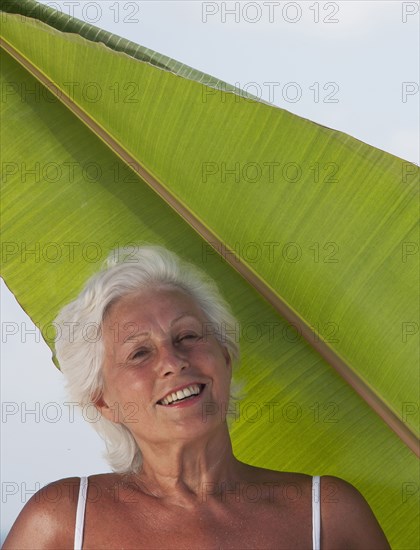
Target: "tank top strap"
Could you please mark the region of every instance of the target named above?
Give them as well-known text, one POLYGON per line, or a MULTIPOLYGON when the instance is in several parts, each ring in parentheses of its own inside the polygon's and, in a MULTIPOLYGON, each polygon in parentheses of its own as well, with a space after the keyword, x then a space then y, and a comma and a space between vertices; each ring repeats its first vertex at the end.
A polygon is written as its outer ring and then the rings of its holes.
POLYGON ((320 550, 320 491, 320 476, 313 476, 312 481, 312 534, 313 550, 320 550))
POLYGON ((75 533, 74 540, 74 550, 82 550, 83 540, 85 513, 87 495, 88 481, 88 477, 80 477, 80 484, 76 515, 75 533))

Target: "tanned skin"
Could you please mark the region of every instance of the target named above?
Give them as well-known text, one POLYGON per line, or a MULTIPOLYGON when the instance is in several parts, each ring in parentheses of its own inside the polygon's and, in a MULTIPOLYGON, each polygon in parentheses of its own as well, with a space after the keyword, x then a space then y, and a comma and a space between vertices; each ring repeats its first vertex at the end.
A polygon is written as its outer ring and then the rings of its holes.
MULTIPOLYGON (((284 550, 312 548, 312 479, 309 475, 268 470, 243 463, 234 456, 225 417, 218 414, 203 415, 203 410, 220 410, 228 403, 232 364, 228 352, 213 335, 202 333, 208 321, 195 301, 181 290, 161 289, 123 296, 109 310, 103 324, 105 355, 103 370, 105 385, 103 393, 96 401, 97 408, 109 420, 125 424, 141 448, 143 463, 139 472, 128 474, 103 474, 90 477, 85 518, 83 549, 116 549, 149 550, 155 549, 228 550, 284 550), (168 407, 158 402, 174 388, 191 383, 206 384, 200 397, 181 407, 168 407), (127 405, 135 403, 134 414, 126 418, 127 405), (120 328, 116 337, 115 326, 120 328)), ((42 489, 26 504, 4 543, 3 550, 73 549, 79 478, 69 478, 54 482, 42 489)), ((383 532, 365 499, 350 483, 332 476, 322 476, 321 481, 321 550, 385 550, 390 548, 383 532)))

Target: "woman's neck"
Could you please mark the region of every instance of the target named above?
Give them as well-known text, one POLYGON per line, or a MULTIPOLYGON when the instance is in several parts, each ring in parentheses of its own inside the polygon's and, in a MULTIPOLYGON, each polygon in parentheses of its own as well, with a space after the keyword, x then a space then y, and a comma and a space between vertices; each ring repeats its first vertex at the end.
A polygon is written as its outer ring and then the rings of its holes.
POLYGON ((144 493, 160 498, 175 499, 178 504, 187 506, 205 500, 211 495, 215 495, 221 492, 226 485, 239 481, 244 465, 234 457, 227 426, 221 426, 217 433, 207 434, 205 438, 187 442, 183 441, 150 445, 142 444, 141 449, 143 457, 143 462, 140 472, 129 477, 144 493))

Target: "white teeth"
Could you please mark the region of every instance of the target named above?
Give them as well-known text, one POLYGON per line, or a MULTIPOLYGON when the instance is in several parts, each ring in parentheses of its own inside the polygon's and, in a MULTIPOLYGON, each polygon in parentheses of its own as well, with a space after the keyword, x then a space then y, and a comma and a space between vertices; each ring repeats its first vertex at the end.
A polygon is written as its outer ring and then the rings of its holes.
POLYGON ((168 395, 160 401, 163 405, 167 405, 178 400, 182 399, 186 397, 190 397, 192 395, 196 395, 200 393, 200 386, 197 384, 192 384, 192 385, 172 393, 168 395))

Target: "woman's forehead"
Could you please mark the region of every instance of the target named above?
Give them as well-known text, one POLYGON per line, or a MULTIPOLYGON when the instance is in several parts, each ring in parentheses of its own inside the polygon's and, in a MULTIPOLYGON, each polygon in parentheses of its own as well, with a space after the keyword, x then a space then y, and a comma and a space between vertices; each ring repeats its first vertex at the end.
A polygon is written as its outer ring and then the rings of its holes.
POLYGON ((104 320, 104 325, 115 322, 116 320, 129 322, 135 320, 147 322, 158 317, 162 320, 167 319, 171 321, 178 316, 187 314, 203 319, 204 315, 196 300, 186 292, 179 288, 169 287, 159 287, 143 289, 129 293, 116 300, 109 309, 104 320))

